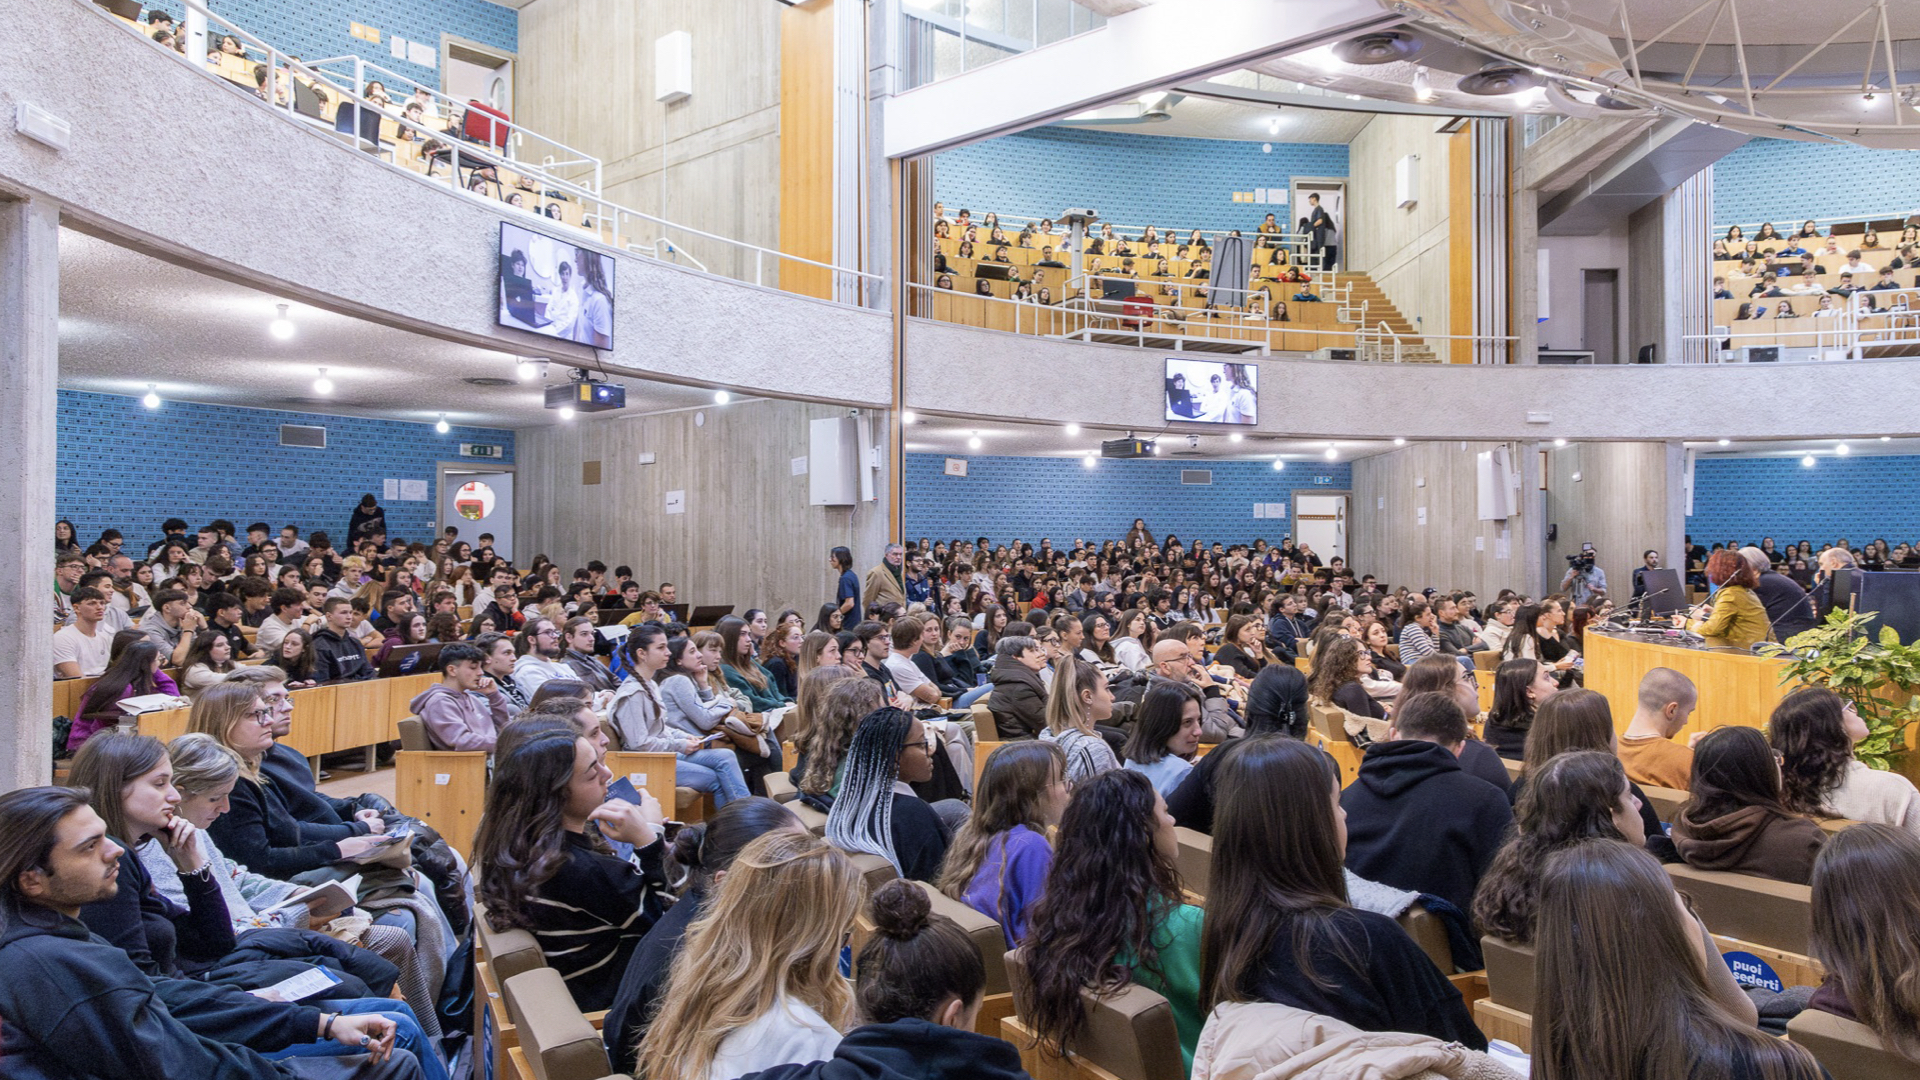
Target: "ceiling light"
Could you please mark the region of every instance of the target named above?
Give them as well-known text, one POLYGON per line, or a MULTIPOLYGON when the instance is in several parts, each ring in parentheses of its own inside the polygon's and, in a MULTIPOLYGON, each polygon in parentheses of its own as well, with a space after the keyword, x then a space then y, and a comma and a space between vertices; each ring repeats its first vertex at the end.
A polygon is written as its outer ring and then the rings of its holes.
POLYGON ((296 329, 294 323, 288 318, 289 304, 276 304, 278 316, 270 322, 269 330, 273 337, 282 340, 289 340, 295 335, 296 329))
POLYGON ((915 412, 911 410, 903 410, 901 414, 901 420, 903 424, 910 425, 916 422, 917 418, 915 412))
POLYGON ((1091 454, 1087 454, 1082 459, 1082 463, 1085 468, 1095 468, 1097 464, 1097 459, 1095 455, 1091 454))
POLYGON ((1495 62, 1487 65, 1479 71, 1461 78, 1455 86, 1459 91, 1477 96, 1501 96, 1520 93, 1542 85, 1540 78, 1533 70, 1523 67, 1495 62))
POLYGON ((980 449, 983 444, 981 439, 977 433, 970 436, 967 444, 969 449, 976 450, 980 449))
POLYGON ((1275 115, 1269 118, 1267 125, 1268 131, 1270 135, 1278 135, 1281 127, 1282 119, 1279 115, 1275 115))
POLYGON ((1407 440, 1403 437, 1396 437, 1393 441, 1393 445, 1398 446, 1406 446, 1407 440))
POLYGON ((327 376, 327 368, 321 366, 318 370, 318 376, 314 381, 312 385, 315 392, 322 395, 332 394, 336 384, 327 376))
POLYGON ((1323 456, 1329 461, 1334 461, 1338 459, 1338 450, 1331 446, 1326 449, 1323 456))
POLYGON ((1816 460, 1813 455, 1809 454, 1802 457, 1800 462, 1803 468, 1813 468, 1816 464, 1816 460))
POLYGON ((443 435, 449 433, 451 429, 444 413, 441 413, 435 427, 436 432, 443 435))
POLYGON ((559 408, 557 411, 561 419, 566 420, 570 420, 574 418, 576 411, 570 404, 559 408))
POLYGON ((724 405, 731 401, 731 394, 727 391, 723 389, 721 390, 716 390, 713 397, 715 404, 724 405))
POLYGON ((149 409, 157 409, 162 405, 162 400, 157 392, 157 384, 149 384, 148 392, 142 400, 144 406, 149 409))
POLYGON ((518 379, 523 382, 533 379, 538 372, 535 361, 525 358, 520 358, 516 364, 516 374, 518 379))
POLYGON ((1835 448, 1835 453, 1840 456, 1846 456, 1851 453, 1851 449, 1849 445, 1845 443, 1838 443, 1835 448))
POLYGON ((1412 86, 1416 99, 1421 102, 1431 102, 1435 96, 1425 68, 1417 68, 1412 79, 1412 86))
POLYGON ((1228 438, 1231 443, 1240 443, 1244 437, 1240 432, 1234 432, 1229 434, 1228 438))
POLYGON ((1568 441, 1564 438, 1557 438, 1553 441, 1553 445, 1558 448, 1562 448, 1566 446, 1568 441))
POLYGON ((1885 443, 1891 441, 1891 436, 1882 435, 1879 441, 1885 443))
POLYGON ((1362 35, 1353 39, 1336 43, 1329 48, 1333 56, 1347 63, 1359 66, 1372 66, 1407 60, 1420 50, 1422 42, 1411 35, 1399 30, 1386 30, 1362 35))
POLYGON ((1075 422, 1070 422, 1065 425, 1065 434, 1070 437, 1078 436, 1081 432, 1081 425, 1075 422))
POLYGON ((1286 464, 1284 460, 1276 458, 1272 464, 1272 469, 1275 471, 1283 471, 1286 464))
POLYGON ((1726 438, 1720 438, 1717 442, 1719 446, 1725 447, 1730 445, 1730 439, 1726 438))
POLYGON ((1157 440, 1149 444, 1151 454, 1156 456, 1160 454, 1160 449, 1157 440))

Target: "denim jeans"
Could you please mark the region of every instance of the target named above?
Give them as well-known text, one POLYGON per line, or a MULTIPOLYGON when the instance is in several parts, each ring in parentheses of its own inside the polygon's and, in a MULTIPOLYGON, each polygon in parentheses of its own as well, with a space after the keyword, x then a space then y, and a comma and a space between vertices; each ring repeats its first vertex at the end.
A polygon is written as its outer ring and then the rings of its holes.
POLYGON ((676 765, 676 784, 703 792, 714 793, 716 808, 736 799, 746 797, 749 793, 738 759, 731 749, 704 749, 691 754, 679 755, 676 765))
MULTIPOLYGON (((418 1062, 423 1080, 448 1080, 448 1074, 436 1048, 426 1039, 411 1008, 403 1000, 383 998, 362 998, 358 999, 331 1000, 309 1003, 323 1011, 353 1015, 380 1013, 396 1023, 395 1049, 408 1051, 418 1062)), ((264 1056, 274 1059, 292 1057, 326 1057, 351 1055, 354 1051, 330 1039, 300 1044, 264 1056)))
POLYGON ((963 693, 954 703, 954 709, 963 709, 969 707, 981 698, 986 696, 993 688, 991 683, 976 687, 963 693))

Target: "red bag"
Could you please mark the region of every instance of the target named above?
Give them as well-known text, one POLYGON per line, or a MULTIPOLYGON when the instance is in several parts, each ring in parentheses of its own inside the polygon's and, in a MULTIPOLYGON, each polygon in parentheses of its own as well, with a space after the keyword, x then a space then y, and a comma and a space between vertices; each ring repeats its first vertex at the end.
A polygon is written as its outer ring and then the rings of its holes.
POLYGON ((503 148, 510 129, 506 124, 495 121, 510 121, 508 114, 476 100, 469 100, 464 117, 463 134, 468 141, 503 148))

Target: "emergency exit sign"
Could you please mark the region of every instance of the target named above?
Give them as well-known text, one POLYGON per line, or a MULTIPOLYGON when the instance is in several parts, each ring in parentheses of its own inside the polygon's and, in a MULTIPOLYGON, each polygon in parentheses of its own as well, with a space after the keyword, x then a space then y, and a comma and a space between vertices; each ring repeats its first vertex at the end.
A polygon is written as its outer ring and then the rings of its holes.
POLYGON ((503 447, 495 444, 460 444, 460 452, 461 456, 481 458, 499 458, 503 456, 503 447))

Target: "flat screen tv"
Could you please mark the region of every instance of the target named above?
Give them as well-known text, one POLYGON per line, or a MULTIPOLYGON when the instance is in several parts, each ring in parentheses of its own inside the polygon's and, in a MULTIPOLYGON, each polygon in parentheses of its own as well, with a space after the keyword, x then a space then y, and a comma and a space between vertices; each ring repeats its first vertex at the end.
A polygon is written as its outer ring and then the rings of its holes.
POLYGON ((502 326, 611 350, 614 346, 614 311, 616 259, 504 221, 500 224, 497 323, 502 326))
POLYGON ((1258 370, 1257 365, 1168 357, 1165 362, 1164 417, 1166 421, 1243 425, 1257 425, 1257 392, 1258 370))

